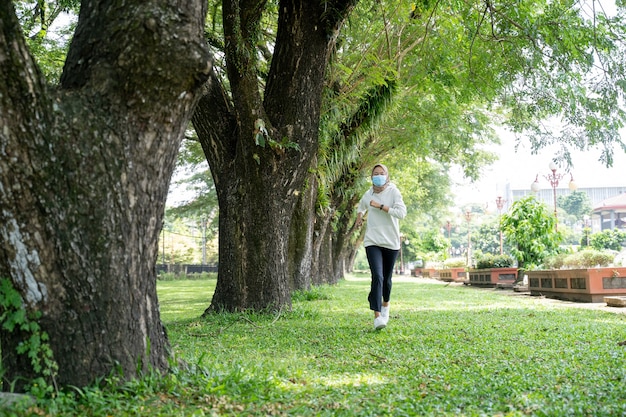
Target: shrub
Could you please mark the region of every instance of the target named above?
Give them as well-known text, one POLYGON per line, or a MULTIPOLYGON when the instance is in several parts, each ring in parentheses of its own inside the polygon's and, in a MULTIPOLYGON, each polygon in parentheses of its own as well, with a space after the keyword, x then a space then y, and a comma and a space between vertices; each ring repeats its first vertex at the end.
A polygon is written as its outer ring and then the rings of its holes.
POLYGON ((461 258, 453 258, 445 261, 444 260, 443 267, 446 268, 455 268, 464 267, 465 265, 465 259, 461 258))
POLYGON ((600 251, 592 249, 586 249, 575 253, 567 254, 560 254, 549 257, 544 260, 543 267, 545 269, 569 269, 584 268, 603 267, 610 266, 613 262, 615 258, 615 254, 608 251, 600 251))
POLYGON ((502 268, 513 267, 515 263, 514 259, 509 255, 505 254, 499 255, 485 254, 477 259, 477 263, 476 265, 477 269, 502 268))
POLYGON ((544 269, 562 269, 564 266, 564 261, 567 256, 571 256, 571 254, 564 253, 560 253, 560 254, 553 255, 544 259, 543 266, 544 269))
POLYGON ((330 299, 327 290, 330 286, 314 286, 307 290, 295 290, 292 294, 292 302, 312 301, 321 300, 326 300, 330 299))
POLYGON ((532 195, 514 202, 509 212, 502 215, 501 220, 502 231, 511 247, 511 254, 517 258, 520 267, 530 269, 539 264, 547 257, 558 252, 561 235, 555 229, 556 219, 544 203, 539 203, 532 195))
POLYGON ((626 242, 626 233, 618 229, 614 229, 610 230, 605 230, 601 232, 596 233, 590 236, 590 245, 595 249, 600 250, 605 249, 609 249, 618 251, 622 249, 622 245, 626 242))
POLYGON ((168 272, 162 272, 157 275, 157 279, 163 281, 172 281, 178 279, 179 279, 178 275, 174 273, 168 272))
POLYGON ((566 268, 587 268, 609 266, 613 261, 615 257, 615 254, 605 251, 599 251, 591 249, 587 249, 576 253, 566 256, 563 262, 563 266, 566 268))

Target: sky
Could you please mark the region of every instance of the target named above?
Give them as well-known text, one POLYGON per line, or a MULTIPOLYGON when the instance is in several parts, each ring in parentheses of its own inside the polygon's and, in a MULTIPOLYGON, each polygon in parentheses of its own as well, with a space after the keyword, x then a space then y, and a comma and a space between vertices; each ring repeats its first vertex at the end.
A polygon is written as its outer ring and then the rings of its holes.
MULTIPOLYGON (((551 173, 549 165, 556 153, 556 147, 545 148, 535 155, 531 155, 529 146, 521 143, 515 151, 515 140, 513 135, 504 131, 500 131, 501 145, 488 148, 498 154, 500 158, 490 167, 484 170, 480 180, 473 184, 463 179, 461 173, 454 175, 456 183, 452 190, 455 195, 455 206, 461 207, 471 204, 479 204, 483 206, 488 203, 491 207, 495 206, 495 199, 500 195, 504 196, 506 184, 510 184, 511 190, 524 189, 529 189, 537 176, 542 190, 551 188, 550 183, 543 176, 551 173)), ((599 187, 605 186, 626 187, 626 153, 620 149, 616 147, 614 155, 614 162, 612 168, 607 168, 599 161, 600 155, 600 150, 580 151, 573 151, 571 173, 578 188, 599 187)), ((595 10, 599 13, 604 12, 611 16, 616 13, 615 0, 594 0, 595 10)), ((570 177, 565 167, 558 167, 556 173, 565 174, 558 188, 568 188, 570 177)), ((591 0, 585 0, 589 12, 591 12, 591 0)), ((621 135, 626 138, 626 131, 621 135)))
MULTIPOLYGON (((535 155, 531 154, 529 145, 522 143, 515 150, 515 140, 512 135, 502 132, 500 145, 494 145, 488 149, 499 155, 499 160, 484 170, 480 180, 472 184, 467 180, 463 179, 461 173, 454 175, 454 180, 457 184, 453 188, 457 208, 473 203, 482 205, 486 203, 495 204, 495 199, 500 195, 505 196, 505 188, 508 182, 512 190, 523 189, 529 189, 537 176, 542 189, 551 189, 550 183, 543 176, 551 173, 549 165, 556 153, 556 147, 545 148, 535 155)), ((578 188, 610 186, 622 186, 626 188, 626 153, 617 147, 614 156, 614 162, 611 168, 606 168, 600 160, 600 150, 580 151, 572 151, 572 168, 569 172, 566 167, 557 167, 556 173, 565 174, 558 187, 567 189, 572 175, 578 188)))

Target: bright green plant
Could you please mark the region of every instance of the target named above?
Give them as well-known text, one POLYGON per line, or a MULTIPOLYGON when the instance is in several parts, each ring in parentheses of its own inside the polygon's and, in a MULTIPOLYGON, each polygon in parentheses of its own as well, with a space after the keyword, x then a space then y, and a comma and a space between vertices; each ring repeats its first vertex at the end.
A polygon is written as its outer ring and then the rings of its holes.
POLYGON ((537 201, 532 195, 514 202, 509 212, 502 215, 502 230, 511 247, 511 253, 518 261, 519 266, 526 269, 532 269, 541 263, 543 259, 550 255, 558 252, 561 235, 555 230, 556 220, 545 205, 537 201))
POLYGON ((547 257, 543 259, 542 269, 562 269, 564 266, 564 261, 566 257, 570 255, 566 253, 561 253, 553 255, 547 257))
POLYGON ((509 255, 506 254, 500 255, 484 254, 477 258, 477 263, 476 265, 477 269, 500 268, 506 268, 514 266, 515 260, 509 255))
POLYGON ((369 270, 369 266, 364 248, 362 247, 357 250, 353 267, 353 270, 358 271, 365 271, 369 270))
POLYGON ((566 213, 575 217, 575 219, 579 221, 583 219, 585 215, 589 215, 592 211, 592 205, 587 193, 580 191, 574 191, 569 194, 564 196, 559 196, 557 199, 558 206, 562 208, 566 213))
POLYGON ((429 252, 443 252, 447 247, 448 243, 444 237, 437 231, 430 230, 424 233, 422 241, 422 250, 429 252))
POLYGON ((564 258, 564 267, 571 268, 582 268, 603 267, 608 266, 613 262, 615 255, 611 253, 591 249, 587 249, 569 255, 564 258))
POLYGON ((475 250, 479 249, 485 253, 490 253, 495 254, 500 252, 500 230, 498 222, 491 222, 486 224, 482 224, 479 228, 477 232, 472 234, 473 247, 475 250))
POLYGON ((9 332, 19 331, 28 336, 17 346, 17 354, 26 355, 30 358, 31 367, 36 374, 41 376, 31 382, 31 394, 42 395, 52 391, 55 385, 55 378, 59 367, 54 360, 52 351, 48 343, 48 333, 42 332, 37 320, 42 316, 39 311, 29 314, 26 310, 21 296, 8 279, 0 279, 0 324, 2 331, 9 332))
POLYGON ((408 241, 409 239, 410 244, 403 247, 404 253, 408 259, 414 260, 419 259, 427 261, 441 261, 445 259, 449 246, 449 241, 437 230, 425 229, 417 233, 409 233, 405 236, 408 241))
POLYGON ((569 269, 582 268, 605 267, 611 265, 615 258, 615 254, 605 251, 600 251, 593 249, 585 249, 578 252, 568 254, 564 253, 553 255, 544 259, 542 269, 569 269))
POLYGON ((626 242, 626 232, 621 231, 618 229, 614 229, 610 230, 606 230, 590 235, 590 245, 595 249, 600 250, 605 249, 609 249, 618 251, 622 249, 622 245, 626 242))
POLYGON ((591 241, 592 229, 589 227, 585 227, 582 232, 582 235, 579 242, 581 247, 589 247, 591 243, 591 241))
POLYGON ((449 268, 455 268, 462 267, 466 266, 466 260, 464 259, 453 258, 451 259, 447 259, 444 263, 444 267, 449 268))
POLYGON ((319 300, 327 300, 331 297, 327 294, 330 287, 322 286, 315 286, 308 290, 297 290, 292 293, 292 302, 312 301, 319 300))

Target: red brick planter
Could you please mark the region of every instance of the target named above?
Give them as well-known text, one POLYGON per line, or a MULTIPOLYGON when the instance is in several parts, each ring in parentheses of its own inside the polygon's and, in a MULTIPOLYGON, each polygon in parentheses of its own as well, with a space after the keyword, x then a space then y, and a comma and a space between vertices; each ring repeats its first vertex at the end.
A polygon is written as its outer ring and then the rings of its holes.
POLYGON ((469 284, 476 286, 495 287, 499 285, 508 285, 513 286, 517 279, 517 268, 513 267, 509 268, 500 268, 478 269, 469 270, 469 284))
POLYGON ((603 302, 605 296, 626 296, 626 267, 603 267, 599 268, 558 270, 539 270, 527 271, 530 295, 542 295, 547 297, 572 301, 591 302, 603 302))
POLYGON ((411 275, 413 276, 420 277, 424 277, 437 278, 438 276, 438 270, 437 270, 433 268, 416 268, 412 271, 411 275))
POLYGON ((438 279, 447 282, 464 282, 466 278, 466 273, 465 268, 457 267, 459 268, 449 268, 441 269, 437 270, 438 275, 438 279))

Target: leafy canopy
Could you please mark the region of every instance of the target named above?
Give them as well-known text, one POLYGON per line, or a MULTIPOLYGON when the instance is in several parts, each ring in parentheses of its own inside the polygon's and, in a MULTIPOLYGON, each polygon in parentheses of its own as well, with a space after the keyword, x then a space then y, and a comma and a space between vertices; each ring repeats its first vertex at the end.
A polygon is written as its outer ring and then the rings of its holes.
POLYGON ((575 217, 578 221, 583 220, 585 215, 590 215, 593 209, 587 193, 580 191, 574 191, 567 195, 558 196, 557 201, 558 206, 564 209, 566 213, 575 217))
POLYGON ((539 265, 544 258, 557 252, 561 238, 560 233, 555 229, 556 219, 545 204, 538 202, 534 196, 528 196, 513 203, 509 212, 502 215, 501 226, 507 241, 511 246, 511 253, 518 260, 518 264, 523 268, 530 269, 539 265))

